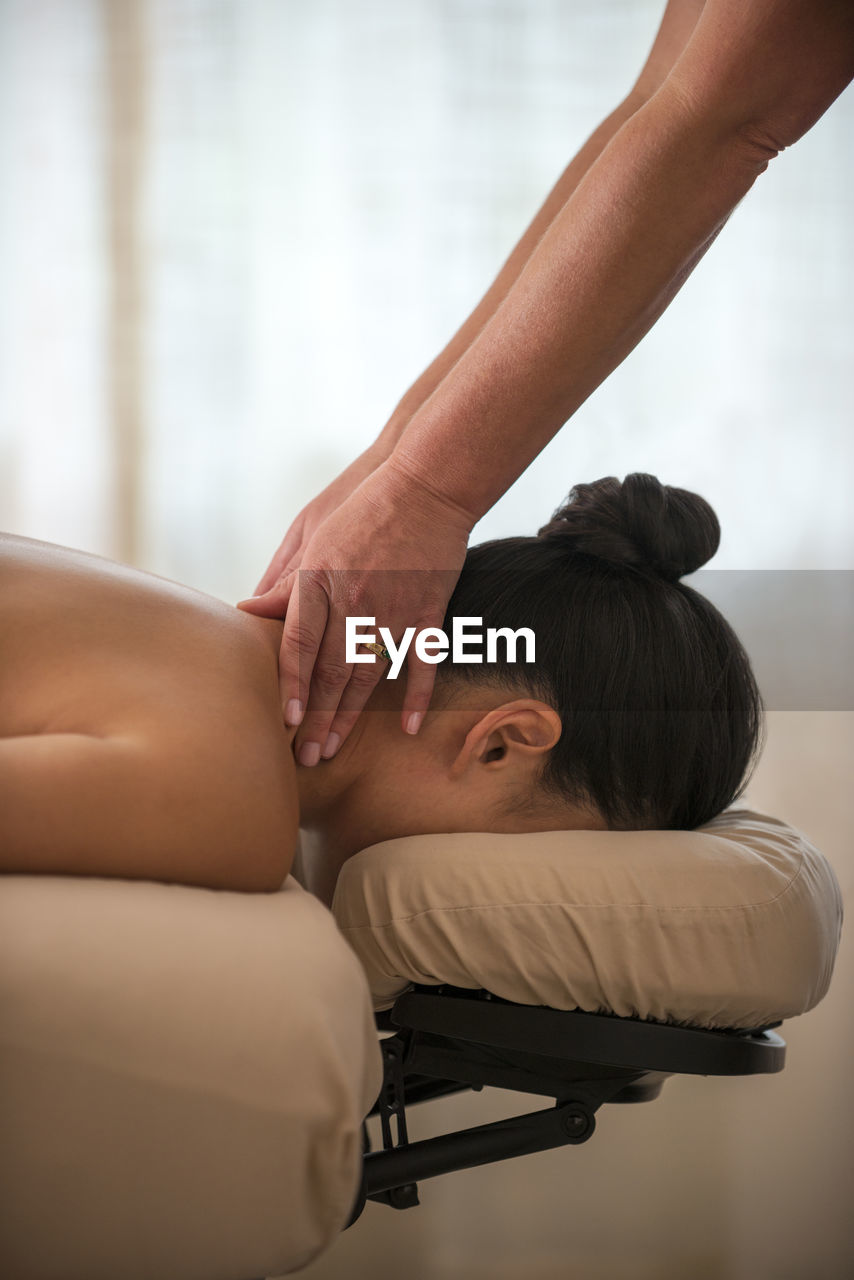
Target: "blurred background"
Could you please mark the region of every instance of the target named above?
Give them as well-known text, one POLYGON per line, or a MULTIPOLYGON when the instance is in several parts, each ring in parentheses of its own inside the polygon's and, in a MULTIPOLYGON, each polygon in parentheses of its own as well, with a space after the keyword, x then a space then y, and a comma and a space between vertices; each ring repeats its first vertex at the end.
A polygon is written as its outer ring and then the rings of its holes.
MULTIPOLYGON (((632 84, 654 38, 664 0, 104 0, 0 0, 0 511, 5 529, 109 554, 234 600, 250 591, 297 510, 375 436, 399 398, 477 302, 565 163, 632 84)), ((481 524, 478 536, 535 530, 575 482, 640 469, 704 494, 719 513, 724 534, 715 568, 850 569, 854 521, 848 493, 852 458, 850 352, 854 313, 851 267, 854 173, 850 160, 854 98, 849 92, 794 149, 775 159, 659 324, 481 524)))
MULTIPOLYGON (((113 556, 232 600, 250 593, 297 510, 374 438, 399 398, 477 302, 563 166, 634 81, 661 20, 660 0, 0 0, 0 528, 113 556)), ((724 532, 714 570, 790 575, 789 607, 810 634, 811 618, 794 584, 804 570, 837 588, 854 568, 852 385, 853 94, 849 90, 801 142, 773 162, 655 329, 476 528, 475 538, 535 531, 575 482, 639 469, 703 494, 716 509, 724 532)), ((755 1081, 671 1081, 659 1103, 605 1113, 592 1144, 425 1184, 422 1208, 402 1215, 375 1205, 308 1274, 323 1279, 378 1276, 612 1280, 841 1280, 854 1272, 850 1203, 853 1140, 848 1086, 854 977, 846 948, 830 995, 817 1012, 786 1027, 791 1061, 782 1076, 755 1081)), ((772 699, 767 749, 746 798, 802 828, 831 857, 849 902, 852 888, 854 703, 772 699)), ((450 1125, 495 1118, 507 1102, 491 1092, 432 1109, 450 1125)))

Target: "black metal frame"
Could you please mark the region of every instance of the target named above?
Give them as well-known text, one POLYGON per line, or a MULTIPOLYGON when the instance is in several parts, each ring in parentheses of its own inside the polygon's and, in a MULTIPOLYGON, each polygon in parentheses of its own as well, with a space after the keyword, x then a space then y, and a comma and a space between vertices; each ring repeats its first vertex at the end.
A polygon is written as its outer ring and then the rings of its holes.
POLYGON ((368 1199, 404 1209, 418 1204, 417 1181, 437 1175, 589 1139, 595 1128, 595 1113, 603 1103, 645 1102, 657 1098, 666 1079, 673 1074, 740 1075, 781 1071, 785 1061, 786 1043, 769 1026, 748 1030, 710 1030, 615 1016, 518 1005, 479 991, 421 985, 401 995, 388 1013, 377 1016, 378 1029, 394 1033, 381 1042, 385 1081, 371 1114, 380 1116, 384 1149, 371 1151, 366 1127, 363 1181, 349 1225, 357 1219, 368 1199), (556 1105, 494 1123, 411 1143, 407 1139, 406 1106, 485 1084, 553 1098, 556 1105))

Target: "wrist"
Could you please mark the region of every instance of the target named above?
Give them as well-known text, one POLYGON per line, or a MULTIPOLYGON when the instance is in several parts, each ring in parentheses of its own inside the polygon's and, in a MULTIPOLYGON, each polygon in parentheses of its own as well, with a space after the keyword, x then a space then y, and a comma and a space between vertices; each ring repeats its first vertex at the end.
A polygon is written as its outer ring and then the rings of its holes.
POLYGON ((383 502, 391 504, 396 510, 413 510, 429 518, 431 522, 440 521, 468 537, 478 517, 453 498, 443 492, 434 475, 429 477, 423 474, 416 461, 403 455, 396 450, 377 469, 375 475, 383 502))

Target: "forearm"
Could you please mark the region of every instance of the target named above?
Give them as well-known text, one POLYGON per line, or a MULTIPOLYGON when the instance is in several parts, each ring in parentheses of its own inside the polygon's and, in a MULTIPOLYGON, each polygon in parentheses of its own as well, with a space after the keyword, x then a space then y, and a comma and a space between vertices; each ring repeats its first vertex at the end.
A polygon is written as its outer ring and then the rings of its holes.
POLYGON ((752 140, 740 126, 695 112, 666 87, 627 121, 552 224, 506 297, 436 394, 415 416, 390 459, 398 471, 476 521, 494 504, 574 412, 631 351, 665 309, 774 153, 752 140))
POLYGON ((611 139, 643 102, 640 92, 633 91, 599 126, 566 168, 517 244, 486 294, 442 351, 402 397, 376 442, 385 457, 394 449, 409 423, 491 319, 518 279, 538 244, 585 174, 611 139))
POLYGON ((670 302, 736 206, 776 152, 794 142, 813 125, 854 75, 854 6, 841 0, 707 0, 689 38, 660 87, 619 129, 562 206, 492 315, 409 424, 387 463, 391 486, 422 490, 474 522, 488 509, 599 384, 625 358, 670 302))
POLYGON ((661 314, 765 164, 739 138, 721 134, 660 94, 631 118, 558 215, 505 299, 434 398, 413 419, 392 458, 403 471, 430 484, 444 499, 479 519, 601 382, 621 362, 661 314))
POLYGON ((426 402, 488 323, 515 284, 542 238, 588 171, 626 121, 658 91, 689 40, 705 5, 705 0, 669 0, 648 56, 629 94, 597 128, 563 172, 482 300, 444 349, 401 399, 377 441, 384 457, 395 447, 412 418, 426 402))

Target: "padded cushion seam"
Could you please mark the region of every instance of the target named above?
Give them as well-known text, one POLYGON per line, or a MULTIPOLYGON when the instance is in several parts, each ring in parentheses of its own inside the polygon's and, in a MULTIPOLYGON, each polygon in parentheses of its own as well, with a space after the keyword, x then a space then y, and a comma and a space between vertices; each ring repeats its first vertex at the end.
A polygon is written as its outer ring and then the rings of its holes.
POLYGON ((390 928, 397 924, 408 923, 423 916, 464 912, 482 912, 530 907, 541 909, 556 907, 565 907, 589 910, 608 910, 640 907, 663 913, 753 911, 773 904, 790 892, 802 874, 804 866, 804 851, 800 849, 798 868, 780 891, 771 897, 755 903, 725 904, 688 906, 670 906, 641 901, 602 903, 591 903, 559 899, 544 901, 515 899, 500 903, 431 907, 383 922, 371 921, 365 924, 341 924, 341 928, 348 931, 369 929, 390 928))

